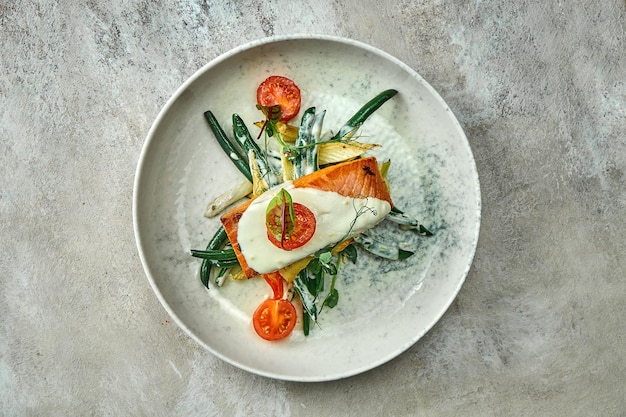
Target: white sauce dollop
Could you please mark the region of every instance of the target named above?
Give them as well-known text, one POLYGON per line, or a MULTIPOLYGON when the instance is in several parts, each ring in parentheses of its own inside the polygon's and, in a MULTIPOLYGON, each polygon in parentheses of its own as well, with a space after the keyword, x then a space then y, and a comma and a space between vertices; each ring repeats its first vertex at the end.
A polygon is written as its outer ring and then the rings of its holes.
POLYGON ((242 253, 250 267, 259 273, 270 273, 293 263, 327 246, 364 231, 374 226, 384 219, 391 209, 390 205, 387 201, 369 197, 364 199, 345 197, 337 193, 311 188, 295 188, 291 182, 285 182, 261 195, 251 203, 240 219, 238 227, 238 241, 242 253), (316 219, 316 228, 314 236, 304 245, 289 252, 273 245, 267 237, 266 220, 266 209, 269 202, 283 188, 291 195, 293 202, 302 204, 312 211, 316 219))

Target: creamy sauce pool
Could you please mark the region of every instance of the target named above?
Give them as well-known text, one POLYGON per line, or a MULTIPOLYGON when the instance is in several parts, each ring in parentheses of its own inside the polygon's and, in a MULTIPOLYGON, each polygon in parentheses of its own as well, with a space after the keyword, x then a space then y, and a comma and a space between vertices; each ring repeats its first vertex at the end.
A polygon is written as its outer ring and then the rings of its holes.
POLYGON ((387 201, 370 197, 366 199, 346 197, 334 192, 324 191, 312 188, 295 188, 291 182, 285 182, 263 194, 252 202, 239 221, 237 238, 241 251, 249 266, 259 273, 268 273, 289 265, 329 245, 340 241, 347 237, 356 235, 374 226, 384 219, 389 212, 391 207, 387 201), (286 251, 273 245, 267 238, 266 219, 266 209, 269 202, 281 189, 285 189, 291 196, 293 201, 304 205, 312 211, 316 219, 316 229, 314 235, 305 245, 290 251, 286 251))

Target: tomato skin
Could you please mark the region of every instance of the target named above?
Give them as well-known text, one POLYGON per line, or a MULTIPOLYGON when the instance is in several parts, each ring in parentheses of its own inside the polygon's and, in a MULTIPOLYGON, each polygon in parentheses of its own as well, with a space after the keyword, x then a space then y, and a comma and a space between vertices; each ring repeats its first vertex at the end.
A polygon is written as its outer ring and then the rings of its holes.
POLYGON ((282 113, 280 120, 284 122, 290 120, 296 116, 300 110, 301 102, 301 95, 299 87, 290 79, 282 76, 270 76, 260 84, 257 90, 257 103, 262 106, 269 107, 279 105, 282 113))
POLYGON ((295 228, 282 241, 268 230, 267 236, 271 243, 277 247, 289 251, 300 247, 307 243, 312 238, 315 233, 316 227, 316 218, 312 211, 305 206, 299 203, 293 203, 293 207, 295 220, 295 228))
POLYGON ((262 275, 264 279, 267 283, 272 289, 273 293, 273 299, 279 299, 283 297, 284 293, 284 282, 283 278, 278 271, 262 275))
POLYGON ((283 299, 266 299, 256 310, 253 315, 253 326, 257 334, 262 338, 269 341, 274 341, 283 339, 290 335, 294 328, 297 320, 297 313, 295 308, 290 301, 283 299))

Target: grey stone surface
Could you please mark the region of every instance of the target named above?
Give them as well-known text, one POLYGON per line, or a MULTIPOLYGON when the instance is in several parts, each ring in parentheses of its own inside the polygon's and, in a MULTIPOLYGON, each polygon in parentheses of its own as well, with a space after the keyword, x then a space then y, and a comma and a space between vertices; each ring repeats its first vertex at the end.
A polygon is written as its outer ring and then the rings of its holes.
POLYGON ((558 416, 625 416, 626 257, 626 186, 626 4, 623 0, 554 2, 325 0, 304 3, 285 1, 41 1, 36 3, 2 0, 0 12, 0 415, 151 415, 306 416, 334 415, 453 416, 549 415, 558 416), (238 370, 205 352, 171 322, 144 277, 134 242, 131 208, 134 171, 144 138, 163 103, 184 80, 212 58, 244 42, 268 35, 320 32, 362 40, 395 55, 419 72, 447 101, 465 129, 475 155, 482 186, 483 222, 474 266, 453 307, 425 337, 400 357, 370 372, 341 381, 313 384, 273 381, 238 370))

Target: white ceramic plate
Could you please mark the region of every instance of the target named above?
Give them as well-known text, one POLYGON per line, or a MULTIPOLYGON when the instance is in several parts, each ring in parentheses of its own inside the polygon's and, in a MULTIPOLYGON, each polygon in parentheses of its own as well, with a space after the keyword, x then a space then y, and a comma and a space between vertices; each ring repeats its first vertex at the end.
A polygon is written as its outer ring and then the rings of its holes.
POLYGON ((155 120, 145 143, 136 172, 133 210, 136 239, 144 270, 161 303, 182 329, 213 354, 238 367, 257 374, 285 380, 318 381, 338 379, 366 371, 388 361, 409 348, 435 324, 455 298, 470 268, 478 238, 480 219, 480 197, 478 177, 470 147, 460 125, 444 101, 416 72, 390 55, 365 44, 341 38, 318 36, 276 37, 248 44, 222 55, 202 68, 177 90, 155 120), (262 117, 255 107, 255 89, 268 75, 286 75, 301 87, 303 99, 302 110, 310 106, 328 110, 324 126, 335 131, 363 104, 382 90, 395 87, 400 93, 376 112, 360 130, 363 139, 384 145, 373 155, 393 161, 389 175, 394 203, 429 226, 436 236, 425 238, 410 232, 398 232, 385 223, 381 228, 417 250, 416 255, 403 262, 384 261, 360 252, 357 264, 342 267, 339 282, 340 301, 336 308, 323 310, 319 325, 305 338, 299 326, 289 338, 280 342, 266 342, 256 335, 251 325, 251 314, 271 290, 261 279, 227 283, 221 288, 205 289, 198 278, 199 261, 190 257, 189 249, 204 248, 218 226, 218 220, 202 217, 208 202, 243 178, 219 148, 202 114, 210 108, 224 127, 229 127, 232 113, 238 112, 251 128, 262 117))

